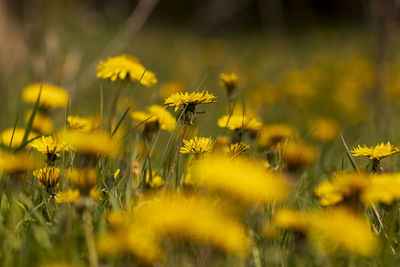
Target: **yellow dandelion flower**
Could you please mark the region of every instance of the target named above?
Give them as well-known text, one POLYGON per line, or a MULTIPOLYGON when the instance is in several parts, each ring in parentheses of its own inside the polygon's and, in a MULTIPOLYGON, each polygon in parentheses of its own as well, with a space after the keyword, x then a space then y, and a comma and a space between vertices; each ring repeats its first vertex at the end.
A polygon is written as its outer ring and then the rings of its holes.
POLYGON ((224 251, 240 255, 245 255, 249 246, 250 241, 243 227, 227 215, 222 208, 217 208, 213 201, 203 199, 188 199, 183 196, 177 195, 169 196, 161 195, 151 201, 147 201, 138 206, 135 210, 136 215, 139 219, 139 223, 150 226, 157 230, 160 235, 164 235, 172 237, 185 238, 214 246, 215 247, 224 251))
POLYGON ((255 118, 249 118, 245 116, 241 115, 236 115, 228 116, 230 115, 225 115, 219 119, 217 123, 219 127, 225 128, 226 127, 230 129, 231 130, 235 130, 242 129, 245 131, 255 131, 260 130, 262 126, 262 122, 259 121, 255 118))
MULTIPOLYGON (((35 115, 32 126, 32 130, 39 133, 44 134, 48 134, 52 133, 54 129, 54 125, 52 120, 46 115, 38 111, 35 115)), ((32 110, 26 114, 25 119, 26 124, 29 120, 32 113, 32 110)))
POLYGON ((109 57, 105 62, 101 60, 97 66, 97 78, 108 79, 113 82, 118 79, 122 81, 138 82, 143 85, 147 87, 153 86, 157 83, 157 79, 155 74, 144 67, 137 58, 126 54, 124 54, 117 56, 113 57, 109 57))
POLYGON ((60 142, 56 137, 50 136, 43 136, 40 138, 38 138, 32 141, 29 145, 31 147, 42 153, 47 155, 48 160, 54 160, 58 158, 60 152, 65 151, 69 149, 68 145, 64 142, 60 142))
POLYGON ((55 198, 57 203, 73 203, 77 201, 80 197, 80 193, 78 189, 68 189, 67 191, 61 192, 58 193, 55 198))
MULTIPOLYGON (((22 143, 25 132, 25 129, 19 128, 15 128, 15 133, 13 128, 9 128, 1 132, 0 136, 1 142, 4 146, 8 147, 12 141, 11 147, 14 148, 19 147, 22 143)), ((27 140, 31 140, 37 136, 35 133, 31 132, 29 135, 27 140)))
POLYGON ((238 82, 238 77, 236 73, 224 74, 226 73, 222 73, 219 75, 220 81, 221 86, 224 86, 228 91, 231 90, 237 86, 238 82))
POLYGON ((366 156, 370 158, 371 159, 375 159, 379 160, 386 157, 393 155, 399 152, 400 152, 400 148, 393 146, 389 141, 386 145, 383 142, 375 146, 369 147, 365 146, 365 145, 362 147, 359 145, 352 150, 351 152, 353 156, 366 156))
POLYGON ((344 208, 336 208, 321 212, 315 213, 312 217, 309 234, 310 239, 328 253, 332 253, 340 249, 353 253, 365 256, 369 256, 377 252, 377 250, 379 243, 377 238, 371 230, 371 227, 367 219, 356 214, 351 211, 344 208))
POLYGON ((207 92, 203 91, 202 92, 182 93, 182 92, 174 94, 165 99, 165 101, 164 105, 167 106, 175 106, 175 111, 177 111, 181 104, 182 105, 186 108, 190 109, 199 104, 203 104, 214 103, 216 102, 216 96, 207 92))
POLYGON ((375 203, 385 203, 386 205, 390 205, 396 200, 400 199, 400 173, 393 173, 390 174, 375 175, 369 178, 370 182, 367 188, 366 187, 361 196, 361 200, 368 205, 375 203))
POLYGON ((93 168, 83 169, 78 169, 74 168, 70 170, 69 170, 67 174, 67 178, 70 183, 75 187, 76 187, 82 192, 88 192, 96 185, 98 177, 98 173, 97 169, 93 168))
POLYGON ((260 146, 267 147, 271 147, 275 146, 283 141, 292 137, 296 136, 296 131, 292 126, 285 124, 268 124, 270 125, 265 125, 260 132, 260 134, 258 142, 260 146))
POLYGON ((164 99, 173 94, 174 94, 186 91, 185 90, 185 86, 183 82, 179 81, 174 81, 170 82, 163 84, 160 90, 161 94, 161 97, 164 99))
POLYGON ((131 118, 140 123, 141 122, 145 121, 146 124, 154 122, 158 123, 159 127, 164 130, 166 130, 170 132, 174 130, 176 124, 176 120, 174 116, 164 108, 160 106, 156 105, 153 105, 148 108, 148 112, 136 111, 131 113, 131 118))
POLYGON ((76 150, 77 152, 85 155, 94 156, 100 155, 101 156, 109 156, 113 157, 117 155, 119 150, 119 145, 116 139, 109 134, 104 132, 84 132, 73 130, 64 130, 60 135, 60 140, 68 144, 69 147, 76 150))
MULTIPOLYGON (((164 258, 164 254, 160 247, 156 231, 144 225, 128 223, 125 218, 121 218, 121 220, 126 220, 122 223, 118 224, 115 231, 100 236, 98 243, 98 247, 99 251, 108 256, 119 256, 126 253, 130 253, 138 258, 141 262, 149 264, 158 261, 162 261, 164 258)), ((113 216, 113 212, 109 217, 113 216)))
POLYGON ((296 170, 305 168, 310 166, 316 161, 317 157, 317 153, 316 149, 312 146, 308 144, 302 142, 296 141, 289 141, 283 149, 283 158, 289 170, 296 170))
POLYGON ((49 109, 59 107, 66 107, 68 103, 68 95, 66 91, 62 88, 51 84, 45 84, 35 83, 29 85, 23 89, 22 96, 23 99, 26 103, 35 104, 41 88, 41 94, 39 104, 41 107, 49 109))
POLYGON ((275 214, 272 222, 272 226, 277 228, 289 230, 293 230, 300 233, 305 233, 309 228, 309 217, 306 213, 295 210, 287 209, 279 209, 275 214))
POLYGON ((229 157, 230 156, 232 158, 237 156, 249 150, 250 148, 249 146, 242 143, 236 143, 234 144, 230 144, 232 145, 227 146, 225 150, 229 157))
POLYGON ((362 173, 345 173, 332 178, 330 181, 325 181, 323 182, 315 188, 314 193, 319 198, 320 204, 324 206, 333 205, 337 204, 341 202, 352 201, 360 201, 359 197, 360 198, 363 192, 370 184, 370 180, 366 174, 362 173))
POLYGON ((308 129, 310 132, 313 131, 312 136, 315 139, 319 140, 323 142, 329 142, 331 141, 338 135, 339 131, 339 125, 337 121, 329 119, 319 118, 321 119, 316 119, 309 122, 308 125, 308 129))
POLYGON ((219 155, 213 155, 198 161, 192 168, 192 174, 195 181, 208 187, 228 194, 238 199, 251 204, 258 203, 270 203, 284 200, 289 192, 289 186, 285 180, 276 173, 267 172, 263 166, 238 157, 233 161, 226 157, 219 155))
POLYGON ((67 124, 68 122, 67 128, 72 130, 76 130, 85 132, 89 132, 95 129, 96 127, 94 124, 93 119, 91 118, 86 118, 78 116, 68 116, 67 119, 67 124))
POLYGON ((145 179, 146 184, 150 186, 150 187, 155 189, 160 188, 163 184, 164 186, 164 179, 155 172, 157 171, 152 171, 152 178, 150 182, 150 176, 148 172, 146 174, 146 181, 145 179))
POLYGON ((35 157, 25 154, 17 153, 19 154, 0 154, 0 173, 16 174, 16 175, 25 173, 28 171, 38 168, 40 165, 40 161, 35 157))
POLYGON ((34 171, 33 170, 33 175, 46 187, 53 187, 57 185, 60 175, 60 168, 56 167, 46 167, 44 168, 38 169, 34 171))
POLYGON ((194 139, 184 140, 183 139, 183 144, 181 148, 180 147, 180 152, 184 154, 194 154, 199 155, 208 152, 212 151, 215 145, 215 140, 209 137, 195 137, 194 139))

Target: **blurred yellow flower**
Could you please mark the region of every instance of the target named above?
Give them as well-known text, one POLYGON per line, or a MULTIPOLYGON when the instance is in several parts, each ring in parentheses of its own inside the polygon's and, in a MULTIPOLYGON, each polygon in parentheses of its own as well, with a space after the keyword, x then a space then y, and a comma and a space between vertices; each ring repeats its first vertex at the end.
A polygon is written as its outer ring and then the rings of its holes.
POLYGON ((194 139, 184 140, 183 139, 183 144, 181 148, 180 147, 180 152, 184 154, 194 154, 199 155, 208 152, 212 151, 215 145, 215 140, 209 137, 195 137, 194 139))
POLYGON ((146 125, 148 123, 156 122, 159 126, 161 129, 166 130, 170 132, 174 130, 176 124, 176 120, 174 116, 168 111, 164 108, 158 105, 153 105, 149 107, 148 106, 147 111, 149 112, 135 111, 130 114, 131 118, 140 123, 145 121, 146 125))
POLYGON ((280 143, 285 140, 290 138, 296 136, 296 131, 292 126, 285 124, 268 124, 270 125, 265 125, 260 132, 260 135, 258 141, 259 145, 265 147, 272 147, 280 143))
POLYGON ((361 199, 365 204, 369 205, 375 203, 383 203, 387 205, 391 205, 395 200, 400 200, 400 173, 393 173, 389 174, 374 175, 370 178, 370 182, 367 188, 363 192, 361 199))
MULTIPOLYGON (((7 129, 2 131, 0 135, 1 142, 4 146, 8 147, 12 141, 11 147, 16 148, 14 147, 19 147, 22 143, 25 132, 25 129, 21 128, 15 128, 15 133, 13 128, 9 128, 7 129)), ((29 135, 27 140, 31 140, 37 136, 38 135, 32 132, 29 135)))
POLYGON ((301 212, 296 210, 286 209, 279 209, 274 215, 271 225, 272 227, 276 227, 281 229, 292 230, 296 231, 300 233, 305 233, 308 231, 310 224, 309 217, 305 212, 301 212))
POLYGON ((308 144, 298 141, 291 141, 286 143, 286 145, 282 147, 283 151, 283 158, 286 165, 289 170, 296 170, 305 168, 310 166, 316 161, 317 157, 317 153, 316 149, 312 146, 308 144))
POLYGON ((96 127, 94 123, 93 118, 86 118, 78 116, 68 116, 67 119, 67 124, 68 122, 67 128, 72 130, 76 130, 85 132, 89 132, 95 129, 96 127))
POLYGON ((167 106, 175 106, 175 111, 177 111, 180 105, 184 105, 184 108, 192 108, 189 106, 195 106, 199 104, 205 104, 212 103, 216 102, 216 96, 207 92, 203 91, 202 92, 182 93, 182 92, 174 94, 165 99, 164 105, 167 106))
POLYGON ((386 157, 393 155, 399 152, 400 152, 399 148, 392 145, 388 142, 389 143, 385 144, 383 142, 375 146, 370 147, 366 147, 365 145, 362 147, 359 145, 352 150, 351 152, 353 156, 366 156, 370 158, 371 159, 375 159, 379 160, 386 157))
POLYGON ((222 73, 219 75, 220 81, 221 86, 224 86, 228 91, 233 89, 233 88, 237 86, 238 81, 238 77, 236 73, 230 73, 228 74, 222 73))
POLYGON ((67 191, 61 192, 58 193, 55 198, 57 203, 73 203, 77 201, 80 197, 80 193, 78 189, 68 189, 67 191))
POLYGON ((161 97, 164 99, 173 94, 174 94, 186 91, 185 90, 185 86, 183 82, 179 81, 174 81, 170 82, 163 84, 160 90, 161 94, 161 97))
POLYGON ((260 130, 262 126, 262 122, 259 121, 255 118, 249 118, 245 116, 241 115, 234 115, 230 116, 228 115, 224 115, 219 119, 217 123, 219 127, 225 128, 226 127, 230 129, 231 130, 235 130, 242 129, 245 131, 255 131, 260 130))
POLYGON ((331 141, 338 135, 339 131, 339 124, 334 120, 321 118, 319 119, 315 119, 309 122, 308 125, 308 129, 310 132, 314 130, 313 134, 312 132, 312 137, 323 142, 329 142, 331 141))
POLYGON ((82 193, 87 193, 96 185, 98 177, 98 173, 97 169, 93 168, 81 169, 74 168, 70 170, 69 170, 67 174, 67 178, 70 183, 75 187, 79 189, 82 193))
POLYGON ((37 158, 23 153, 11 154, 0 153, 0 173, 4 172, 10 174, 15 174, 17 175, 26 173, 26 172, 37 168, 40 166, 40 162, 37 158))
POLYGON ((113 57, 109 57, 106 61, 101 60, 97 66, 97 78, 108 79, 113 82, 118 79, 122 81, 138 82, 144 86, 149 87, 153 86, 157 83, 157 79, 155 74, 144 67, 137 58, 126 54, 124 54, 117 56, 113 57))
POLYGON ((289 184, 278 174, 266 171, 262 164, 256 164, 248 160, 236 157, 234 161, 228 158, 220 155, 211 155, 211 156, 201 159, 193 165, 192 170, 193 179, 197 184, 201 184, 208 187, 228 194, 242 201, 250 204, 263 203, 273 203, 277 201, 281 201, 285 199, 289 192, 289 184))
MULTIPOLYGON (((44 134, 48 134, 52 133, 54 129, 54 125, 52 120, 46 115, 41 112, 37 112, 35 115, 34 120, 32 126, 32 130, 39 133, 44 134)), ((25 121, 27 124, 29 120, 32 113, 32 110, 28 112, 27 113, 25 117, 25 121)))
POLYGON ((41 88, 41 93, 39 105, 42 107, 47 109, 59 107, 66 107, 68 103, 68 94, 63 88, 50 84, 43 83, 43 84, 38 83, 34 83, 27 86, 23 89, 22 96, 23 100, 27 103, 34 104, 36 101, 38 96, 41 88))
POLYGON ((114 138, 109 134, 105 132, 84 132, 73 130, 66 130, 60 133, 60 140, 68 144, 71 149, 75 149, 79 153, 90 156, 98 156, 96 155, 105 156, 110 156, 112 157, 118 155, 119 149, 119 144, 115 137, 114 138))

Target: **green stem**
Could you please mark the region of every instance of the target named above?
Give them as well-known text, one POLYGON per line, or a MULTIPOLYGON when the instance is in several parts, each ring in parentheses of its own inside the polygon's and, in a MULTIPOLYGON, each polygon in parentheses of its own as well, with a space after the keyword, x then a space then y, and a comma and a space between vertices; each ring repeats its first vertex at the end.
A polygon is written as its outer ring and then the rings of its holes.
POLYGON ((98 259, 97 254, 94 237, 92 227, 92 219, 89 211, 85 208, 85 210, 83 214, 83 223, 85 234, 85 238, 88 249, 89 265, 91 267, 98 267, 98 259))

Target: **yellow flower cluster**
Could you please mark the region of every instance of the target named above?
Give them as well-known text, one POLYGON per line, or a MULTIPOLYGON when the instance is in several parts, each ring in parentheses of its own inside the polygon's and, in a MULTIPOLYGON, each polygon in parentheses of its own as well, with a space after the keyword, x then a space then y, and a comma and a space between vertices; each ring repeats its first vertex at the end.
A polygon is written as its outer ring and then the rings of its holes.
POLYGON ((199 155, 208 152, 212 151, 215 145, 215 141, 211 138, 207 137, 195 137, 194 139, 184 140, 183 141, 183 146, 180 148, 180 152, 184 154, 194 154, 199 155))

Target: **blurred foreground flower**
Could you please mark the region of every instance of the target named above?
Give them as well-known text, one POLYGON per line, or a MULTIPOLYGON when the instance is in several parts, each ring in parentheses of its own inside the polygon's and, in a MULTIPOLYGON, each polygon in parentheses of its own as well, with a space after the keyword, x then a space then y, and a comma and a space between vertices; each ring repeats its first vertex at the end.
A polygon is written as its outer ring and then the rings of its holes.
POLYGON ((286 145, 282 147, 283 151, 283 158, 286 165, 288 169, 292 171, 306 168, 312 165, 316 161, 317 157, 317 153, 316 149, 312 146, 308 144, 298 141, 291 141, 286 143, 286 145))
POLYGON ((200 160, 193 165, 192 170, 192 174, 193 178, 196 183, 218 191, 223 192, 248 204, 267 203, 273 203, 281 201, 285 199, 289 192, 289 184, 278 174, 266 171, 262 164, 256 164, 248 160, 237 158, 233 160, 220 155, 211 155, 200 160))
MULTIPOLYGON (((0 135, 0 140, 2 144, 6 147, 12 146, 10 147, 14 148, 18 147, 22 144, 23 138, 25 134, 25 129, 19 128, 15 128, 15 132, 13 128, 9 128, 7 129, 2 131, 0 135)), ((32 132, 31 132, 28 137, 27 141, 31 140, 37 136, 38 135, 32 132)))
POLYGON ((170 132, 174 130, 176 124, 176 120, 174 116, 164 108, 158 105, 153 105, 149 107, 148 107, 146 112, 139 111, 135 111, 130 114, 131 118, 135 120, 138 123, 143 123, 144 121, 145 126, 151 127, 151 124, 156 123, 155 127, 158 128, 158 127, 162 129, 162 130, 166 130, 170 132))
POLYGON ((68 103, 68 94, 63 88, 50 84, 42 83, 44 84, 37 83, 31 84, 24 88, 22 94, 23 99, 26 103, 35 104, 41 89, 41 94, 39 103, 40 107, 46 110, 49 110, 53 108, 62 107, 66 107, 68 103))

